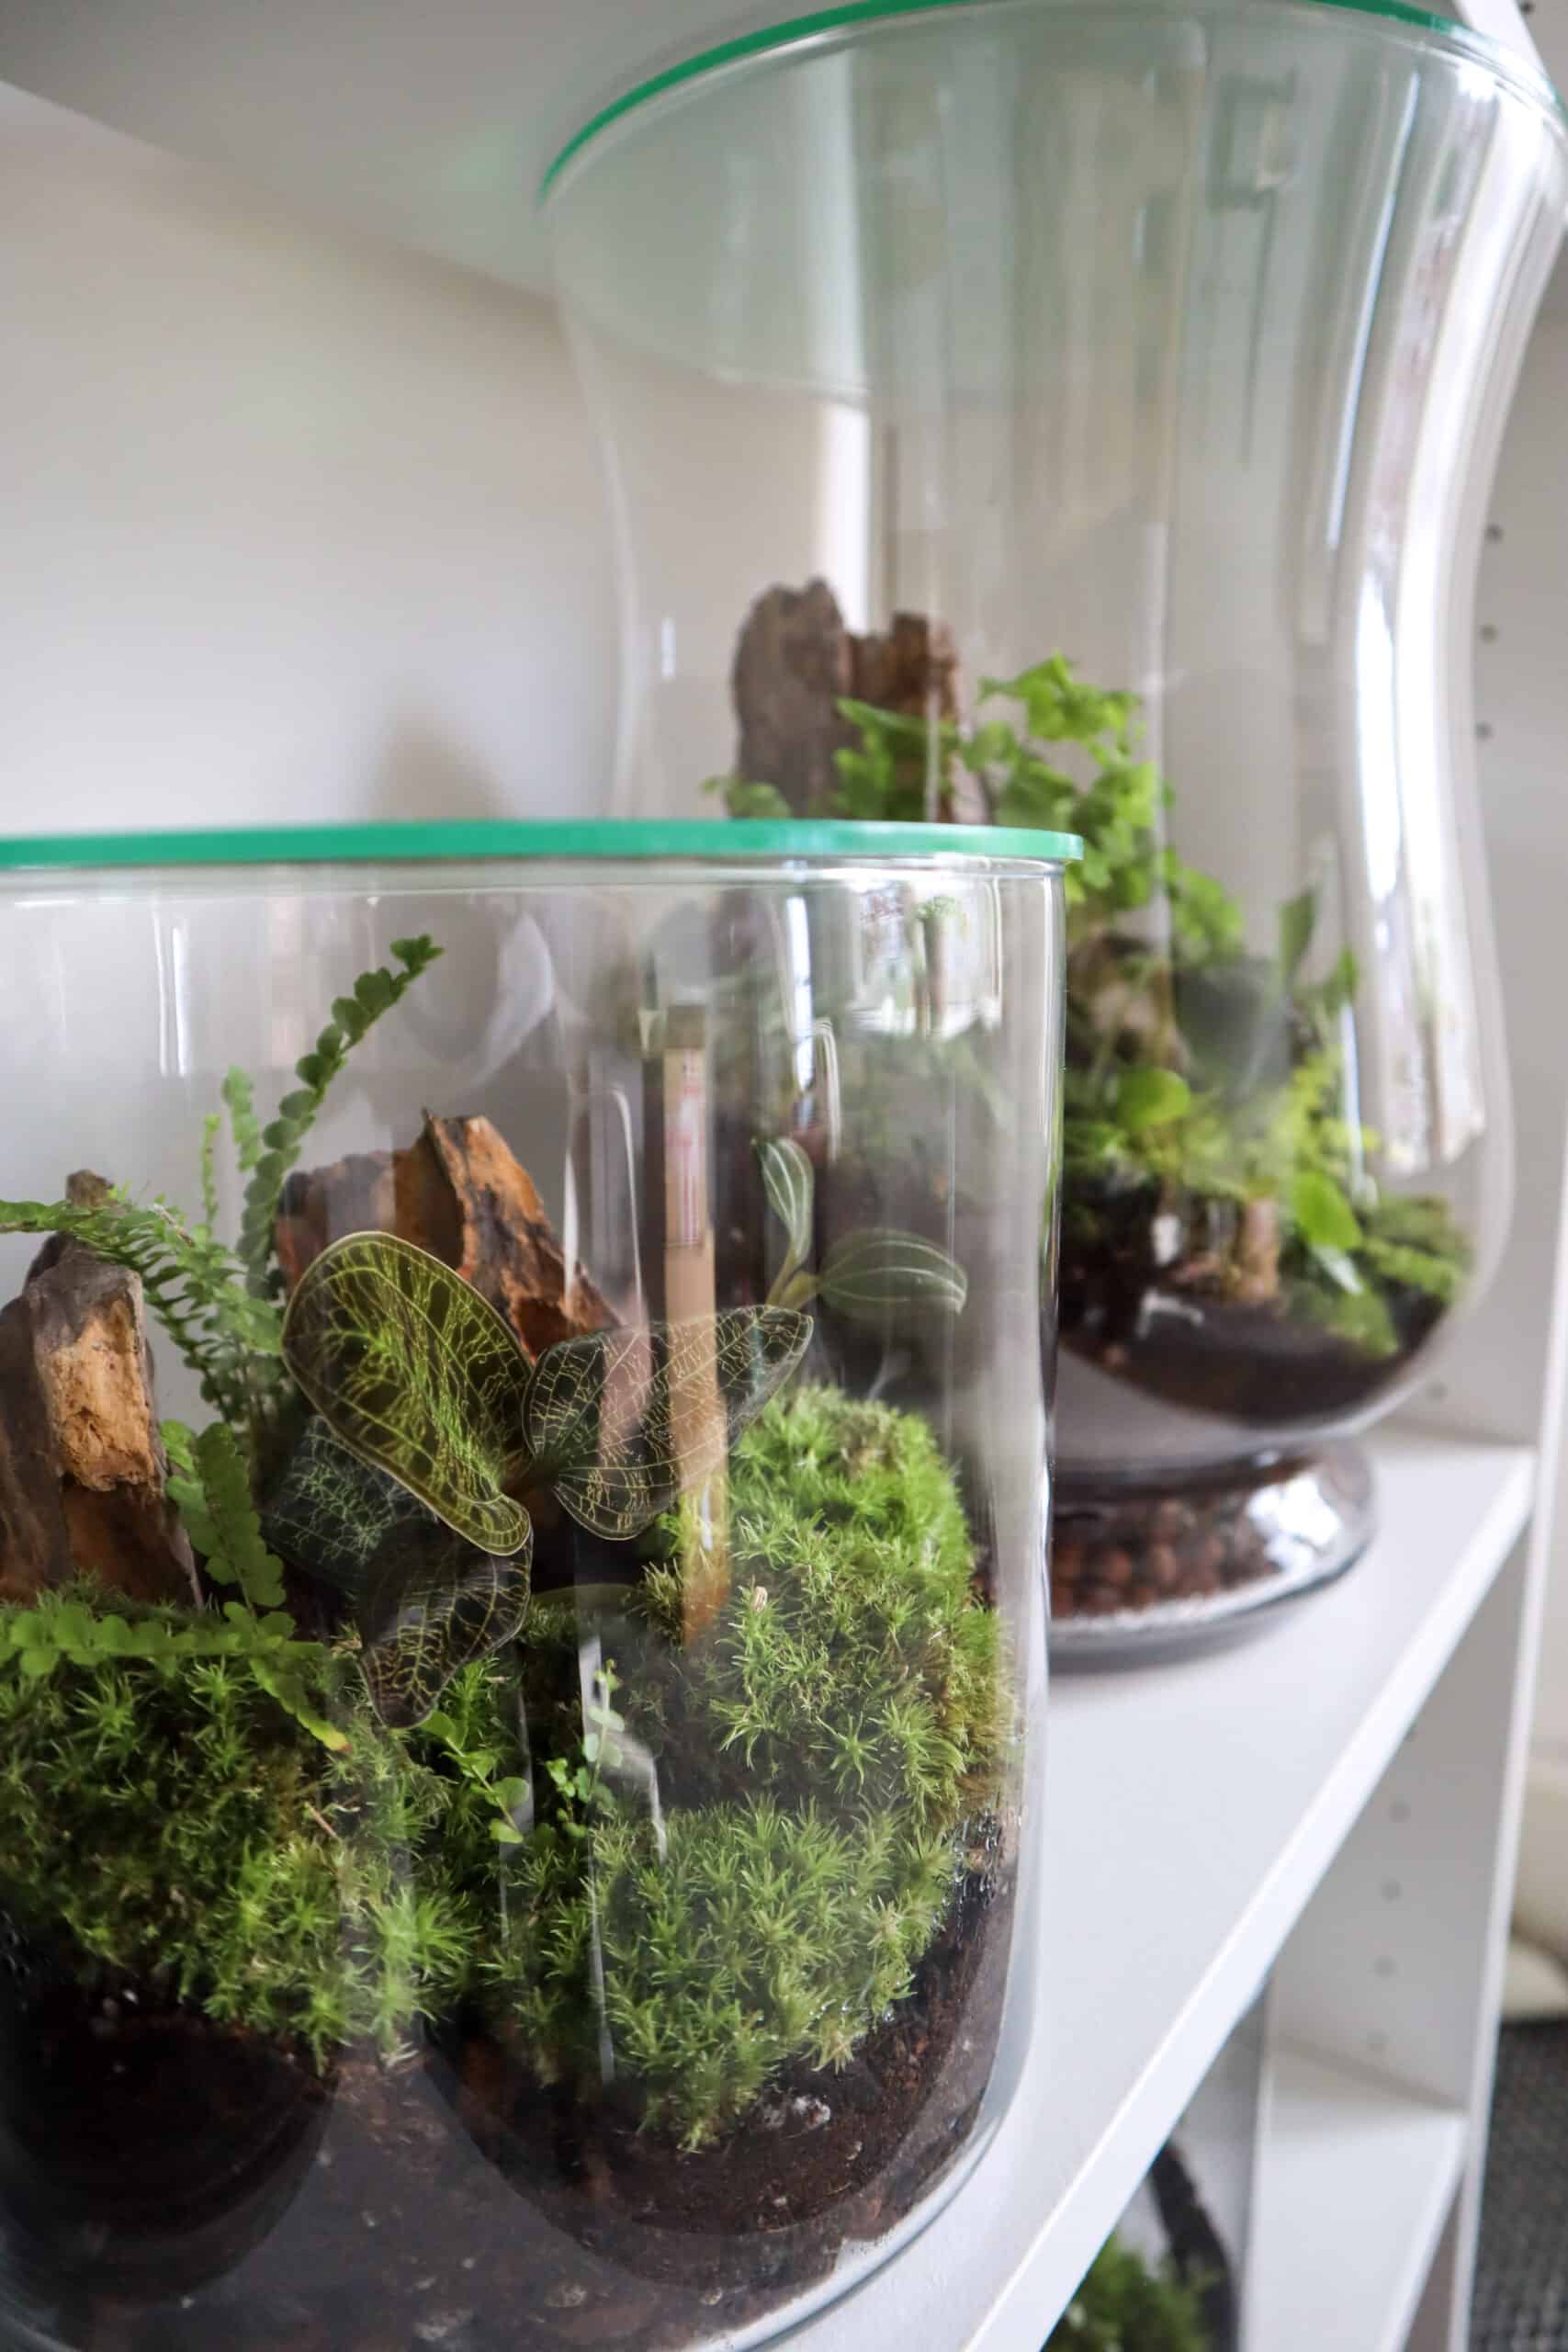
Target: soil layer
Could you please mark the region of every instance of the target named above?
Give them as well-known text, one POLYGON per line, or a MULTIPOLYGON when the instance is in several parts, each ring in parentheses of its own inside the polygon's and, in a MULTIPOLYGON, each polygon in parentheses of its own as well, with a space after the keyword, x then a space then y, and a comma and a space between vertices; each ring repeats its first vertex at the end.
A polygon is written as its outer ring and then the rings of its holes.
POLYGON ((905 1999, 840 2073, 791 2069, 719 2145, 690 2155, 638 2133, 611 2098, 591 2110, 562 2091, 544 2089, 482 2030, 460 2029, 396 2068, 351 2053, 324 2082, 268 2042, 220 2032, 192 2014, 53 1984, 15 1988, 8 2041, 34 2057, 4 2088, 8 2278, 0 2277, 0 2341, 50 2342, 88 2352, 556 2352, 582 2346, 667 2352, 743 2330, 813 2290, 848 2240, 876 2240, 908 2214, 954 2159, 976 2120, 998 2033, 1010 1939, 1010 1892, 987 1875, 969 1874, 905 1999), (46 2328, 40 2336, 6 2331, 10 2312, 46 2328))

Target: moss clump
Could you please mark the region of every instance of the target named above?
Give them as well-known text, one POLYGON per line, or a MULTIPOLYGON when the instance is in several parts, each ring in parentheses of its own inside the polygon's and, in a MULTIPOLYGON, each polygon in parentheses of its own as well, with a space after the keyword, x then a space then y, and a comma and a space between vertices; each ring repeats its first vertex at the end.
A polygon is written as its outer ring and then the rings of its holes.
POLYGON ((296 1702, 273 1699, 215 1612, 138 1610, 87 1587, 0 1614, 0 1905, 68 1968, 123 1970, 222 2022, 299 2037, 319 2059, 363 2033, 390 2048, 475 1996, 515 2035, 536 2074, 599 2093, 604 2031, 644 2122, 695 2147, 739 2116, 784 2064, 840 2064, 909 1984, 964 1869, 964 1828, 995 1799, 1006 1728, 996 1617, 974 1591, 972 1552, 955 1485, 923 1422, 811 1387, 770 1404, 737 1448, 729 1470, 732 1592, 706 1635, 682 1647, 676 1520, 664 1522, 617 1628, 600 1627, 614 1667, 583 1724, 576 1609, 538 1603, 518 1664, 511 1652, 463 1669, 417 1732, 389 1732, 375 1716, 351 1650, 295 1644, 296 1702), (498 1804, 526 1826, 498 1838, 498 1804), (344 1739, 329 1749, 310 1721, 344 1739))
MULTIPOLYGON (((346 1728, 350 1747, 333 1754, 256 1684, 243 1659, 171 1645, 150 1657, 55 1650, 48 1671, 28 1670, 38 1640, 0 1654, 0 1901, 15 1924, 85 1975, 96 1962, 148 1982, 220 2021, 299 2038, 320 2061, 348 2038, 369 2032, 394 2048, 419 2017, 446 2006, 479 1947, 473 1905, 440 1867, 409 1871, 410 1854, 429 1851, 446 1803, 444 1781, 376 1725, 353 1661, 323 1652, 316 1671, 316 1706, 346 1728)), ((84 1588, 3 1612, 6 1626, 70 1621, 105 1596, 84 1588)), ((115 1614, 137 1627, 187 1631, 190 1612, 136 1609, 116 1597, 115 1614)))
POLYGON ((1211 2339, 1203 2324, 1199 2290, 1179 2278, 1168 2266, 1156 2270, 1134 2250, 1112 2236, 1102 2248, 1048 2341, 1044 2352, 1210 2352, 1211 2339))
MULTIPOLYGON (((511 1931, 486 1963, 491 1988, 540 2076, 598 2085, 606 2027, 621 2075, 635 2079, 644 2120, 696 2147, 740 2115, 782 2064, 841 2064, 909 1983, 952 1898, 964 1859, 962 1829, 996 1797, 1004 1725, 997 1617, 975 1594, 971 1547, 954 1483, 923 1422, 824 1388, 804 1388, 766 1408, 730 1461, 731 1594, 703 1641, 680 1646, 680 1576, 671 1565, 650 1569, 615 1649, 615 1707, 589 1736, 584 1767, 547 1790, 542 1819, 519 1853, 511 1931), (652 1759, 660 1796, 660 1819, 619 1765, 634 1755, 652 1759)), ((578 1670, 575 1619, 542 1607, 529 1631, 530 1723, 571 1722, 578 1670)), ((498 1714, 455 1724, 464 1743, 494 1744, 504 1679, 481 1668, 457 1695, 471 1709, 486 1683, 498 1714)))

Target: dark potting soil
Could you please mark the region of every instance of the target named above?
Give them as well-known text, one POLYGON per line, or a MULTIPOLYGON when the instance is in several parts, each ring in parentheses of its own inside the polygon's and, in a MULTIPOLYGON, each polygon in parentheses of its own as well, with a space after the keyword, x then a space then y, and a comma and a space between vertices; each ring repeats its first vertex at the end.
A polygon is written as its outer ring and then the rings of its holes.
POLYGON ((958 2153, 976 2120, 999 2029, 1010 1937, 1010 1887, 970 1873, 906 1998, 838 2074, 790 2068, 721 2144, 689 2155, 636 2132, 630 2114, 541 2087, 482 2031, 461 2032, 391 2068, 355 2052, 324 2080, 270 2041, 220 2030, 184 2009, 153 2015, 125 1988, 92 1996, 62 1982, 23 1986, 12 2003, 0 2118, 6 2245, 0 2261, 0 2343, 68 2346, 80 2352, 528 2352, 613 2344, 629 2352, 675 2352, 784 2308, 829 2274, 845 2240, 876 2240, 909 2213, 958 2153))
POLYGON ((1151 1250, 1153 1217, 1142 1194, 1129 1194, 1122 1204, 1096 1204, 1100 1236, 1090 1245, 1066 1230, 1061 1250, 1059 1329, 1061 1345, 1139 1389, 1185 1408, 1247 1428, 1326 1430, 1390 1387, 1443 1316, 1442 1306, 1427 1294, 1392 1284, 1382 1292, 1398 1340, 1394 1353, 1376 1356, 1289 1309, 1284 1298, 1259 1302, 1219 1294, 1204 1281, 1201 1262, 1184 1261, 1156 1268, 1151 1250))

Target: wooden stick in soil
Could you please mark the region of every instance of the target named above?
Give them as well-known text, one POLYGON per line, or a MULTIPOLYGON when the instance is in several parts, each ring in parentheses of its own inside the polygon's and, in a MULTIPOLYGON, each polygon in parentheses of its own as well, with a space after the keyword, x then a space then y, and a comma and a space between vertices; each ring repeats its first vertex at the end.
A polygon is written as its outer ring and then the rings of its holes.
POLYGON ((661 1060, 664 1197, 664 1301, 669 1321, 691 1325, 693 1338, 707 1353, 671 1404, 671 1441, 682 1471, 682 1487, 694 1507, 697 1528, 688 1533, 682 1579, 684 1638, 689 1644, 712 1623, 730 1589, 723 1406, 717 1377, 715 1245, 709 1193, 707 1064, 705 1011, 697 1006, 675 1006, 666 1014, 661 1060), (701 1465, 716 1459, 717 1466, 705 1476, 701 1465))

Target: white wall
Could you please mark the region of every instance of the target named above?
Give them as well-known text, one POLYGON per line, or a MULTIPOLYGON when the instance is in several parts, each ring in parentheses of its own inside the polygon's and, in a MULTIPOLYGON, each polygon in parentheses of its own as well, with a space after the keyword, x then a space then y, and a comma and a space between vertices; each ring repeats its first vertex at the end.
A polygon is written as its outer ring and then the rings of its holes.
POLYGON ((220 179, 0 85, 0 831, 419 815, 596 811, 608 786, 616 674, 604 504, 593 452, 550 309, 534 298, 293 216, 237 193, 220 179))

